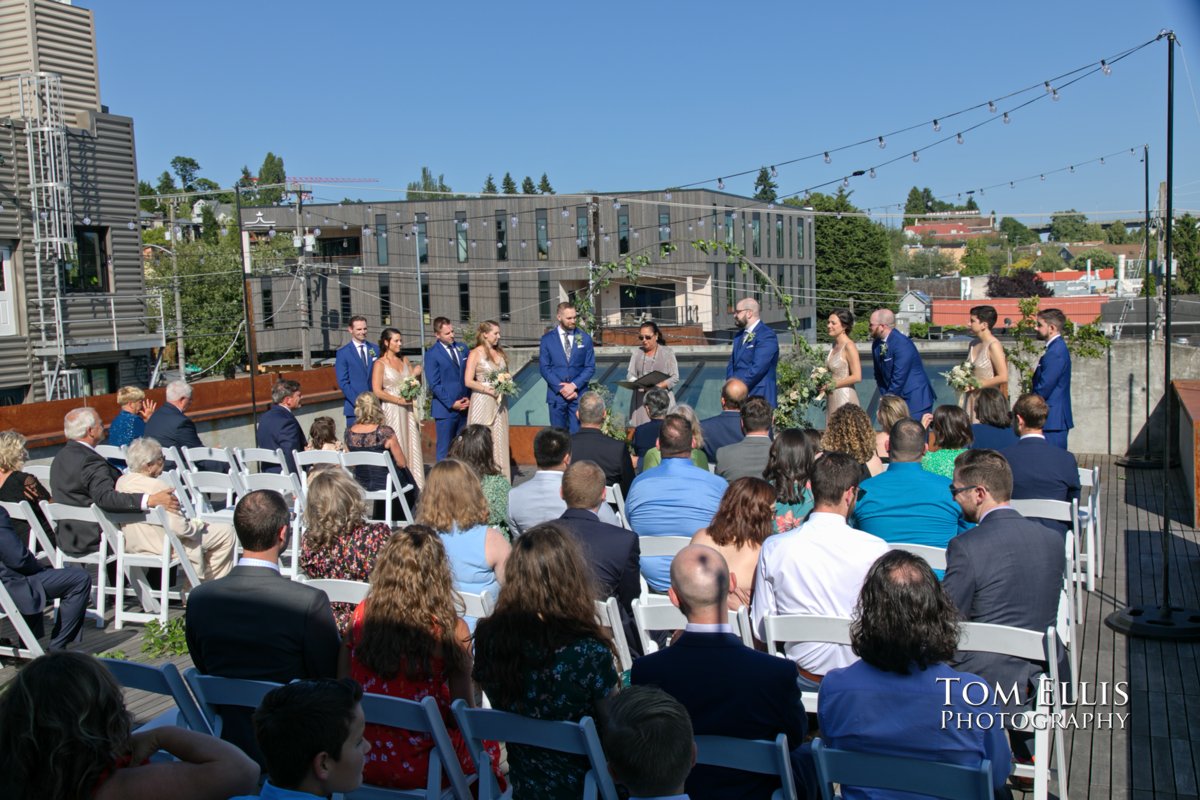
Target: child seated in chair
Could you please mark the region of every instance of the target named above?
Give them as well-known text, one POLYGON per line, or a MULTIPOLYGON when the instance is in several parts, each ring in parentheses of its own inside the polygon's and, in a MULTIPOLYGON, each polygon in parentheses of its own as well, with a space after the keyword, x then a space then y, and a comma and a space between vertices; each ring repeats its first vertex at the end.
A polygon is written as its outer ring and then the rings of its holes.
POLYGON ((684 784, 697 758, 690 716, 681 703, 661 689, 649 686, 632 686, 621 690, 607 700, 604 707, 602 731, 602 744, 614 782, 625 786, 631 798, 686 800, 684 784))
POLYGON ((365 717, 361 705, 362 687, 350 678, 296 681, 273 690, 266 695, 253 717, 256 739, 266 761, 268 778, 258 797, 276 800, 325 799, 334 793, 349 793, 361 786, 364 763, 371 744, 364 738, 365 717))

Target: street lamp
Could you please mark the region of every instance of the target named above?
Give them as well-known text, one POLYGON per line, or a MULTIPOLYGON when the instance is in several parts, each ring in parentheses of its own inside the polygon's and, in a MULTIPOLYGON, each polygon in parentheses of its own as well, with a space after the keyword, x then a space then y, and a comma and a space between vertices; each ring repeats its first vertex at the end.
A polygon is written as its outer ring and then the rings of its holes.
POLYGON ((161 251, 171 256, 173 273, 173 286, 175 313, 177 357, 181 380, 186 380, 186 358, 183 331, 180 284, 179 279, 177 256, 176 251, 156 244, 143 242, 143 247, 161 251))

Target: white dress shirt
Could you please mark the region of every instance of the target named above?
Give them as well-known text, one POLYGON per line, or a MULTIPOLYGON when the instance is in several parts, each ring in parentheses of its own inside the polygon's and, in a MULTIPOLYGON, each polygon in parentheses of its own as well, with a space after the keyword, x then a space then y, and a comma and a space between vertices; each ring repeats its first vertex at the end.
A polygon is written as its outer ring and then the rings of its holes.
MULTIPOLYGON (((763 543, 756 571, 752 610, 753 625, 758 637, 765 641, 764 618, 768 615, 799 614, 850 617, 868 570, 890 547, 884 540, 850 527, 840 514, 813 511, 803 526, 788 532, 768 537, 763 543)), ((859 659, 849 646, 826 643, 789 643, 786 648, 787 655, 806 671, 823 676, 833 669, 849 666, 859 659)))

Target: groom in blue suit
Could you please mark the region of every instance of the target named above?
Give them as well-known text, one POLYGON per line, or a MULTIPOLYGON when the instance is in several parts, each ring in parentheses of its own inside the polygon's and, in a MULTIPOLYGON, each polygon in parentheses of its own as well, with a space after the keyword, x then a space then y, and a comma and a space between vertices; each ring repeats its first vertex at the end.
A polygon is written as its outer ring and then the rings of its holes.
POLYGON ((753 298, 742 298, 737 304, 735 312, 735 323, 740 330, 733 343, 733 349, 727 366, 726 379, 736 378, 745 383, 749 396, 763 396, 772 408, 776 407, 777 397, 776 373, 779 354, 779 345, 776 333, 760 320, 760 304, 753 298))
POLYGON ((542 337, 540 344, 539 371, 546 383, 546 393, 551 427, 567 428, 572 435, 579 430, 579 422, 576 414, 580 395, 587 390, 588 383, 595 373, 595 359, 592 339, 587 333, 577 328, 577 310, 571 302, 561 302, 557 308, 558 325, 542 337))
POLYGON ((872 355, 876 382, 881 396, 889 394, 900 396, 904 399, 914 420, 920 421, 924 415, 931 412, 935 401, 935 396, 917 349, 908 337, 894 329, 895 319, 893 312, 888 309, 878 309, 870 316, 870 334, 873 338, 872 355))
POLYGON ((1050 407, 1043 431, 1046 441, 1064 450, 1068 450, 1068 434, 1073 425, 1071 402, 1071 362, 1068 348, 1061 335, 1067 320, 1061 310, 1052 308, 1038 311, 1035 328, 1038 338, 1047 342, 1045 350, 1034 372, 1032 382, 1032 392, 1043 398, 1050 407))
POLYGON ((378 356, 378 349, 367 341, 367 319, 362 316, 354 316, 349 319, 348 330, 352 340, 337 350, 335 361, 335 371, 338 385, 345 397, 344 408, 347 428, 355 424, 354 402, 360 394, 371 391, 371 373, 373 365, 378 356))
POLYGON ((436 429, 436 460, 441 461, 447 457, 450 444, 466 425, 469 392, 465 385, 465 378, 468 350, 464 344, 456 342, 453 324, 447 317, 438 317, 432 321, 437 342, 426 351, 425 364, 425 375, 432 395, 431 406, 436 429))

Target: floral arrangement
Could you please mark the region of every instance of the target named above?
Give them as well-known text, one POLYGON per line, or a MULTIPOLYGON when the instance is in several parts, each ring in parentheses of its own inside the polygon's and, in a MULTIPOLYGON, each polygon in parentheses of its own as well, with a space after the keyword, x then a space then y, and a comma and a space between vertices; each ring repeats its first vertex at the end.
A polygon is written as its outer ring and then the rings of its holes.
POLYGON ((408 376, 402 379, 398 387, 398 392, 399 396, 408 401, 414 401, 420 396, 422 389, 422 384, 419 378, 412 376, 408 376))
POLYGON ((517 394, 517 388, 511 373, 506 370, 500 369, 487 373, 486 380, 495 392, 496 399, 499 400, 505 397, 517 394))
POLYGON ((818 366, 811 371, 809 378, 809 382, 820 397, 824 397, 826 395, 836 387, 836 378, 826 366, 818 366))
POLYGON ((974 369, 972 363, 968 360, 941 374, 951 388, 959 392, 966 392, 980 387, 980 382, 974 375, 974 369))

